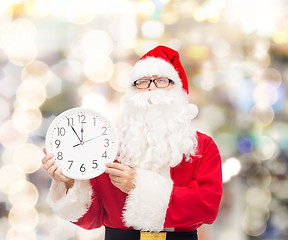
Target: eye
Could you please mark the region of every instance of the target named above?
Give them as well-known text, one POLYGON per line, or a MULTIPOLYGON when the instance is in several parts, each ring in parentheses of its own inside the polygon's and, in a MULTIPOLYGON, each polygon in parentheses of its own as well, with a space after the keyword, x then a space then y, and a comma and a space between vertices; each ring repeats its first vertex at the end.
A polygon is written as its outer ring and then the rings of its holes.
POLYGON ((161 83, 167 83, 169 80, 166 78, 159 78, 161 79, 157 79, 156 82, 161 83))
POLYGON ((136 84, 141 85, 145 85, 149 83, 151 81, 149 80, 141 79, 139 80, 138 81, 137 79, 136 84))

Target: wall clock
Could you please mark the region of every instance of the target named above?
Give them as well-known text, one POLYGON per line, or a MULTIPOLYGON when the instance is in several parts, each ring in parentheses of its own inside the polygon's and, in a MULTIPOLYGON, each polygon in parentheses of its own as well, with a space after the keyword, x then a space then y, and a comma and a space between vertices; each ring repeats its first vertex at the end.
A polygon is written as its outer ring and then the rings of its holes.
POLYGON ((62 170, 62 174, 73 179, 77 179, 81 180, 94 178, 102 174, 105 170, 105 163, 114 161, 118 152, 118 140, 116 131, 112 124, 102 115, 96 111, 84 108, 74 108, 63 112, 54 119, 50 125, 47 132, 45 142, 47 153, 53 153, 56 163, 62 170))

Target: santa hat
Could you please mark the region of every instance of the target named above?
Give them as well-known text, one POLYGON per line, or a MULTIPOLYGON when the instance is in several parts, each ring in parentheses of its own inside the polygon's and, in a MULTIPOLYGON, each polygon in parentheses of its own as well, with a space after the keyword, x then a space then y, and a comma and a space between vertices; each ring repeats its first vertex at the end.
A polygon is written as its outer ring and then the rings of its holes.
POLYGON ((188 86, 187 77, 185 73, 184 69, 180 61, 178 52, 172 49, 165 46, 160 45, 146 53, 134 66, 130 75, 130 83, 133 84, 135 80, 145 76, 149 76, 156 75, 160 76, 167 77, 172 80, 173 80, 176 85, 180 85, 184 91, 188 94, 189 93, 188 86))

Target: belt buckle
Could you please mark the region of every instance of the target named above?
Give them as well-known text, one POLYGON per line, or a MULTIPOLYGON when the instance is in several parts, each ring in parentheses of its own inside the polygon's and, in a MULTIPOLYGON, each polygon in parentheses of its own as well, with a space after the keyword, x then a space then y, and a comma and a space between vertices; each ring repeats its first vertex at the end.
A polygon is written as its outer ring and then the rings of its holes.
POLYGON ((166 235, 167 233, 165 232, 161 232, 157 233, 153 232, 141 232, 140 235, 140 240, 166 240, 166 235))

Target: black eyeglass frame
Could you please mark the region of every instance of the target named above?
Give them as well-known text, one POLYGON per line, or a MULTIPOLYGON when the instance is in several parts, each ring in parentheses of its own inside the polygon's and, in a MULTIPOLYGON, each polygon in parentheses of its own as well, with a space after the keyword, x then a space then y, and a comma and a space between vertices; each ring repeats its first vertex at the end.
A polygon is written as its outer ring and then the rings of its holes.
POLYGON ((135 86, 139 89, 148 89, 150 86, 152 82, 153 82, 156 87, 159 88, 166 88, 171 84, 172 84, 176 83, 172 80, 168 78, 168 85, 165 87, 158 87, 156 83, 154 82, 157 80, 161 79, 162 77, 154 79, 139 79, 135 81, 134 82, 132 85, 133 86, 135 86), (138 86, 137 82, 141 80, 143 80, 150 81, 147 87, 146 88, 142 88, 138 87, 138 86))

